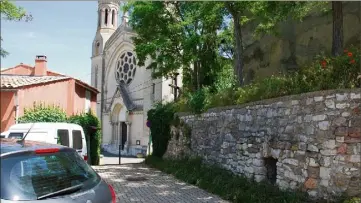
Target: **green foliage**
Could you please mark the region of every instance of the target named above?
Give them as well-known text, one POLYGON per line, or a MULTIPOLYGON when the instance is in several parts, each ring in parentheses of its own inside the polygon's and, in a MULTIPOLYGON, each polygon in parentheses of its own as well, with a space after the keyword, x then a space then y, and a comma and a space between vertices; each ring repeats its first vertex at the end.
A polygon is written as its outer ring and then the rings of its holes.
POLYGON ((166 173, 174 175, 178 179, 199 187, 211 193, 218 195, 224 199, 232 202, 239 203, 251 202, 254 203, 262 203, 266 202, 271 203, 277 203, 281 202, 294 203, 309 202, 305 194, 298 192, 285 192, 272 185, 265 182, 257 183, 244 177, 232 174, 232 173, 215 165, 203 165, 200 158, 194 159, 170 160, 163 160, 157 157, 151 156, 146 158, 145 163, 150 166, 158 169, 166 173))
POLYGON ((174 115, 175 111, 172 103, 163 104, 159 103, 157 104, 156 104, 154 108, 148 111, 147 115, 148 119, 151 123, 150 130, 152 136, 153 150, 153 155, 158 157, 162 157, 166 151, 167 149, 168 143, 171 137, 170 127, 174 119, 174 115))
POLYGON ((357 197, 355 197, 344 201, 343 203, 360 203, 361 202, 361 198, 357 197))
POLYGON ((217 35, 217 30, 221 28, 223 16, 222 4, 217 2, 159 2, 155 1, 151 2, 137 1, 131 3, 127 6, 132 8, 132 12, 130 18, 130 23, 132 27, 138 34, 134 39, 135 49, 138 59, 138 64, 143 65, 148 56, 154 61, 148 68, 152 69, 153 73, 153 77, 170 76, 182 66, 184 69, 185 80, 183 82, 184 86, 192 90, 198 89, 205 85, 209 85, 213 83, 214 75, 220 69, 218 52, 219 42, 217 35), (189 68, 192 64, 194 68, 189 68))
POLYGON ((24 109, 24 114, 23 116, 19 118, 19 123, 38 122, 66 122, 67 118, 65 110, 64 112, 60 107, 54 105, 52 106, 47 106, 43 104, 38 104, 34 103, 33 108, 28 109, 24 109))
POLYGON ((93 165, 99 165, 100 159, 100 155, 101 133, 101 125, 99 120, 94 114, 92 111, 87 112, 89 113, 85 113, 78 115, 76 115, 69 117, 68 122, 73 123, 80 125, 83 129, 86 136, 87 142, 89 146, 88 154, 90 154, 90 158, 92 166, 93 165))
MULTIPOLYGON (((32 20, 32 16, 27 14, 25 10, 21 7, 18 7, 13 3, 8 0, 0 0, 0 10, 1 20, 15 21, 19 21, 25 19, 25 21, 29 21, 32 20)), ((10 54, 1 47, 0 50, 0 56, 3 57, 8 56, 6 55, 10 54)), ((0 40, 3 41, 2 37, 0 35, 0 40)))
POLYGON ((219 90, 214 94, 207 93, 206 89, 192 94, 188 97, 184 97, 175 105, 178 111, 188 110, 197 113, 203 112, 209 108, 241 104, 256 101, 278 97, 289 95, 298 94, 322 90, 337 89, 361 87, 361 80, 357 79, 357 78, 360 73, 360 49, 351 46, 343 55, 335 57, 324 56, 317 56, 315 61, 309 65, 302 68, 298 71, 292 74, 273 76, 260 80, 255 80, 252 84, 244 86, 241 88, 234 88, 232 87, 219 90))
POLYGON ((203 88, 199 90, 192 94, 189 94, 188 99, 188 105, 192 112, 196 113, 200 113, 204 111, 208 105, 207 97, 208 93, 208 89, 207 88, 203 88))

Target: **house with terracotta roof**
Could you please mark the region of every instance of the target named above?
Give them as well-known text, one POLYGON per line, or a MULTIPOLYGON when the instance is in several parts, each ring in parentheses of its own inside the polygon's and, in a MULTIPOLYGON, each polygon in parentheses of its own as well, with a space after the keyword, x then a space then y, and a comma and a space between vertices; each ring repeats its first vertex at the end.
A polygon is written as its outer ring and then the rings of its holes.
POLYGON ((68 116, 87 111, 90 109, 96 112, 96 99, 99 92, 97 89, 82 81, 59 73, 53 72, 47 69, 47 57, 38 55, 35 60, 35 66, 20 64, 14 67, 2 70, 1 71, 1 87, 0 91, 1 105, 0 115, 1 121, 1 125, 0 132, 6 131, 9 127, 17 122, 19 117, 23 116, 24 109, 33 107, 34 103, 42 103, 46 105, 55 105, 65 110, 68 116))

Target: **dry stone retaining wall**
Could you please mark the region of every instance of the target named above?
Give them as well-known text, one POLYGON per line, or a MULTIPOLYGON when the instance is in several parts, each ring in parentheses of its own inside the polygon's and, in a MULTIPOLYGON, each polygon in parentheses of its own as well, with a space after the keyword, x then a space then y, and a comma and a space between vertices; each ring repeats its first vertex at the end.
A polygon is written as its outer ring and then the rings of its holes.
POLYGON ((172 127, 173 135, 164 158, 178 158, 182 156, 201 156, 206 162, 219 164, 223 167, 237 174, 244 175, 257 181, 268 180, 275 183, 283 189, 301 189, 308 192, 311 196, 319 198, 346 193, 350 196, 361 195, 361 93, 361 89, 354 89, 350 90, 337 90, 316 92, 262 101, 244 105, 213 109, 201 115, 179 114, 180 119, 190 128, 189 133, 181 127, 172 127))

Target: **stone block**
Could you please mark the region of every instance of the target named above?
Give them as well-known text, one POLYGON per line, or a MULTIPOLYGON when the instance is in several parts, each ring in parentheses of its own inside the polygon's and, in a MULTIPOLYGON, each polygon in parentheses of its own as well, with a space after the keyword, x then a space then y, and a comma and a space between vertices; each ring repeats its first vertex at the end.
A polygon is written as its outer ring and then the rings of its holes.
POLYGON ((346 93, 342 94, 336 94, 336 100, 339 101, 344 101, 348 99, 348 94, 346 93))
POLYGON ((283 163, 289 164, 294 166, 298 166, 299 165, 299 161, 295 159, 285 159, 284 158, 283 163))
POLYGON ((333 109, 337 108, 335 106, 335 102, 332 100, 325 100, 325 106, 328 108, 333 109))
POLYGON ((345 138, 344 141, 345 143, 352 144, 357 143, 361 143, 361 138, 355 138, 347 136, 343 137, 345 138))
POLYGON ((350 96, 351 99, 361 99, 361 93, 355 94, 357 93, 351 93, 350 96))
POLYGON ((331 157, 323 156, 320 161, 321 166, 328 167, 331 165, 332 158, 331 157))
POLYGON ((344 109, 350 106, 348 105, 350 104, 344 103, 337 103, 336 106, 337 109, 344 109))
POLYGON ((331 168, 325 167, 320 167, 320 178, 323 179, 329 180, 331 176, 330 177, 331 168))
POLYGON ((348 128, 346 127, 337 127, 335 130, 335 136, 347 136, 348 134, 348 128))
POLYGON ((348 136, 352 138, 361 138, 361 127, 351 127, 353 128, 349 128, 348 131, 348 136))
POLYGON ((319 152, 319 151, 318 147, 314 146, 316 145, 308 144, 307 149, 308 150, 314 152, 319 152))
POLYGON ((326 119, 328 117, 325 115, 316 115, 312 117, 312 120, 315 121, 322 121, 326 119))
POLYGON ((318 162, 313 158, 308 158, 307 156, 306 160, 306 164, 307 162, 309 166, 314 167, 319 167, 320 166, 318 162))
POLYGON ((337 126, 347 126, 347 119, 343 117, 339 117, 333 120, 333 124, 337 126))
POLYGON ((329 140, 327 141, 322 144, 323 148, 328 149, 335 149, 336 147, 336 141, 334 140, 329 140))
POLYGON ((312 178, 307 178, 307 179, 304 184, 304 187, 307 189, 313 189, 317 188, 318 185, 318 181, 316 179, 312 178))
POLYGON ((320 177, 320 167, 308 167, 307 169, 308 177, 317 179, 318 178, 320 177))
POLYGON ((264 166, 264 160, 262 159, 253 159, 253 163, 251 163, 255 166, 264 166))
POLYGON ((329 185, 329 180, 321 179, 320 184, 321 186, 328 187, 329 185))
POLYGON ((342 136, 343 137, 337 136, 336 138, 336 142, 343 143, 344 141, 344 137, 342 136))
POLYGON ((307 122, 311 122, 313 117, 312 115, 307 115, 304 117, 304 121, 307 122))
POLYGON ((337 150, 337 154, 346 154, 347 150, 347 144, 343 143, 337 150))
POLYGON ((319 122, 318 125, 319 129, 324 130, 328 130, 330 125, 329 121, 321 121, 323 122, 319 122))
POLYGON ((306 105, 310 105, 314 102, 313 98, 307 98, 306 101, 306 105))
POLYGON ((357 154, 358 155, 347 155, 346 157, 346 161, 353 163, 361 163, 361 155, 357 154))
POLYGON ((318 97, 314 97, 314 101, 316 102, 320 102, 324 100, 324 97, 322 96, 316 96, 318 97))
POLYGON ((281 152, 281 150, 279 149, 271 149, 271 156, 276 159, 280 158, 281 152))

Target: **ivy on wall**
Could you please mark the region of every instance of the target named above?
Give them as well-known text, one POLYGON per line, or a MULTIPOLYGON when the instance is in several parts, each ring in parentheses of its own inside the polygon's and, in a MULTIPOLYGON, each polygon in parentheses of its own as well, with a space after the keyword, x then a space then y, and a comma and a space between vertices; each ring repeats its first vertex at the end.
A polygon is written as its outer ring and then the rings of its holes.
POLYGON ((172 103, 163 104, 159 103, 154 106, 154 108, 148 111, 147 115, 150 122, 150 131, 152 136, 153 150, 153 156, 160 157, 160 158, 163 156, 167 149, 168 143, 171 137, 171 125, 174 119, 174 117, 175 109, 172 103))

